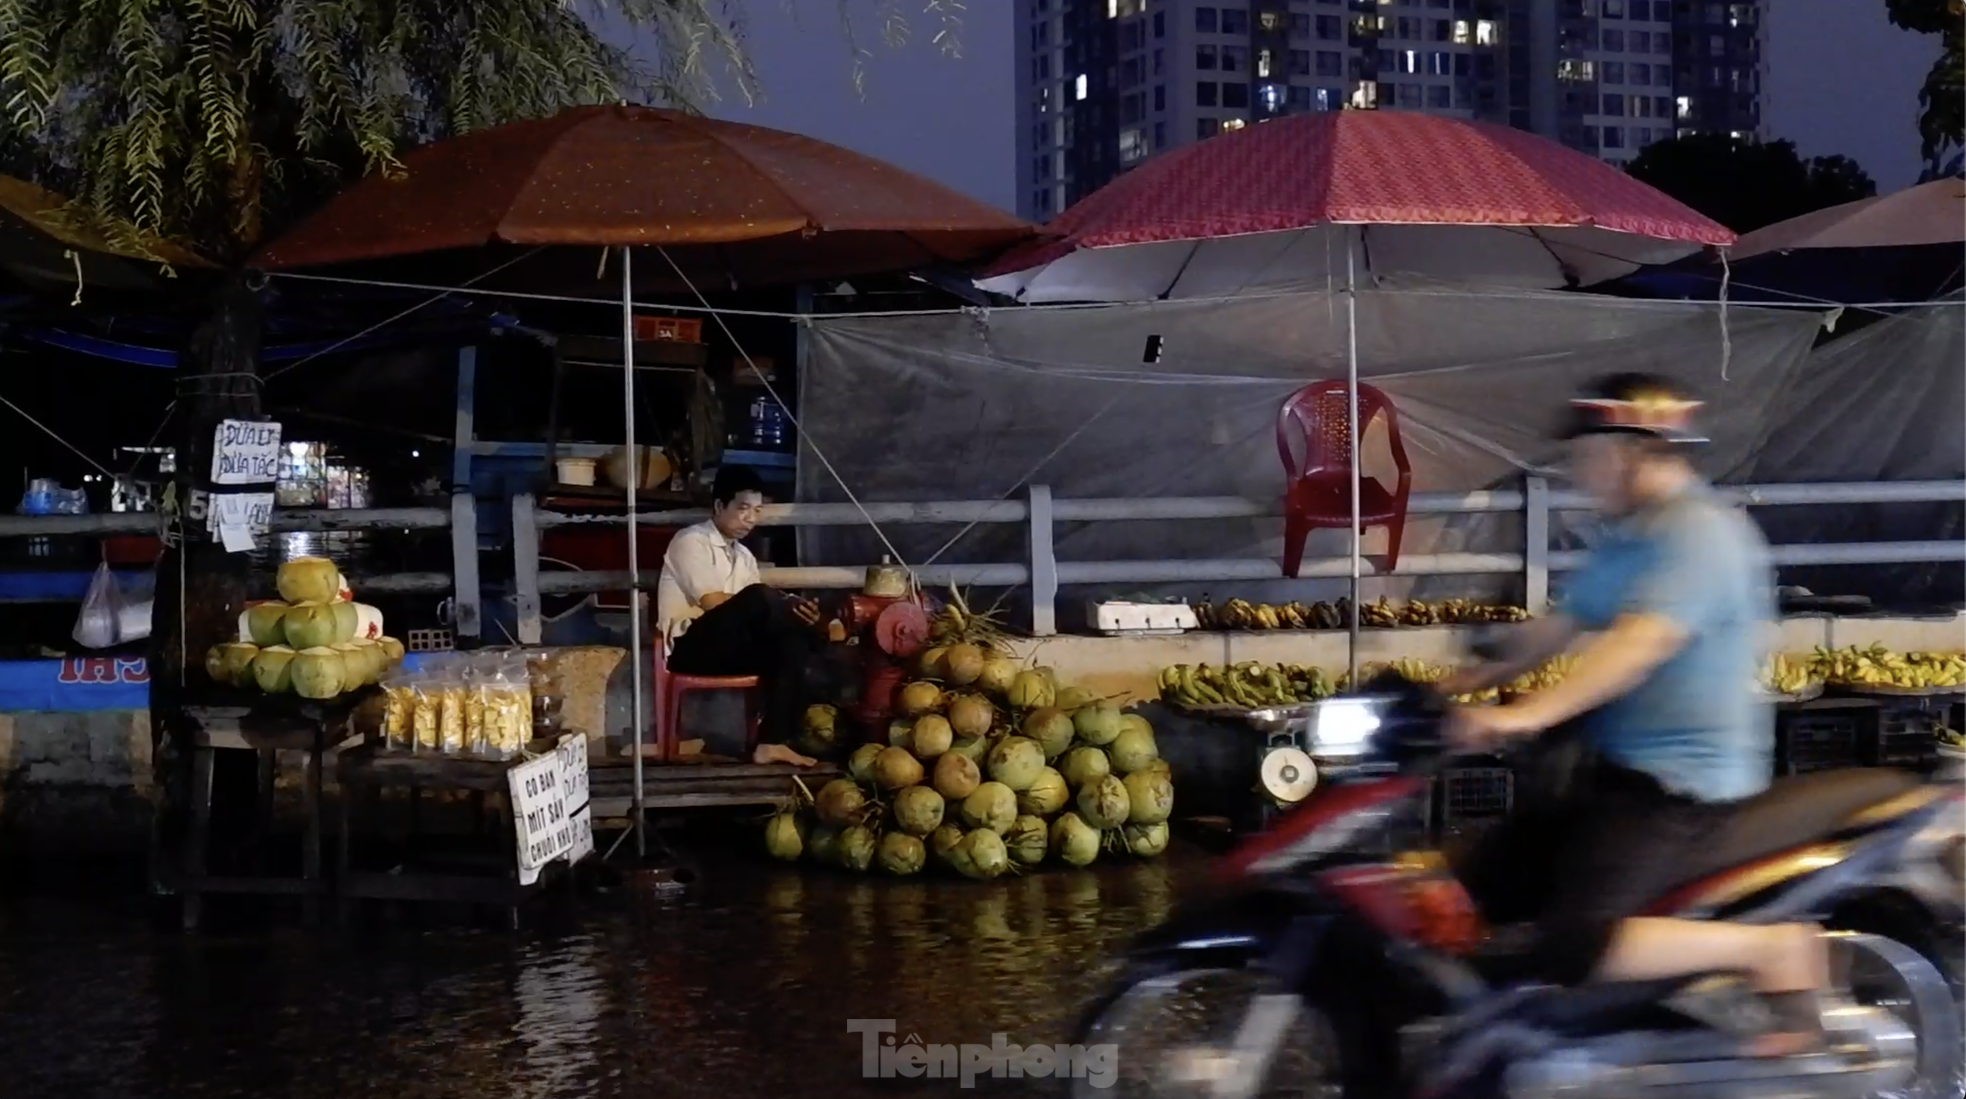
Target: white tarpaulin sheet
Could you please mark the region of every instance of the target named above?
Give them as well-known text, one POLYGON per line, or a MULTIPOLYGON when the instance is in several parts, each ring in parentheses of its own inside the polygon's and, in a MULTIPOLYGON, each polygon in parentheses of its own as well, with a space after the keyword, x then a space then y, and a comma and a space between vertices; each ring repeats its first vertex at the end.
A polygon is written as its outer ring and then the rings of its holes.
MULTIPOLYGON (((1310 293, 1215 300, 814 319, 801 393, 803 429, 863 502, 1014 498, 1030 483, 1050 484, 1056 497, 1238 496, 1280 500, 1284 485, 1274 429, 1278 407, 1291 392, 1313 380, 1345 378, 1347 327, 1343 295, 1310 293)), ((1393 398, 1413 470, 1413 492, 1442 492, 1508 485, 1556 453, 1547 439, 1566 410, 1565 397, 1588 379, 1613 371, 1646 370, 1682 379, 1705 397, 1715 442, 1702 459, 1717 477, 1764 476, 1777 423, 1822 420, 1808 452, 1823 468, 1807 479, 1858 479, 1859 470, 1827 477, 1839 448, 1864 442, 1822 403, 1800 402, 1799 375, 1823 316, 1788 310, 1725 309, 1706 303, 1638 301, 1571 294, 1398 290, 1360 294, 1358 343, 1362 378, 1393 398)), ((1281 556, 1281 519, 1060 524, 1056 546, 1060 561, 1281 556)), ((1520 516, 1409 518, 1402 555, 1444 551, 1508 552, 1521 549, 1520 516)), ((880 541, 861 528, 803 528, 800 555, 807 564, 857 564, 880 559, 880 541)), ((1022 527, 977 526, 941 553, 940 562, 1013 562, 1026 556, 1022 527)), ((957 528, 916 526, 885 531, 908 562, 919 565, 958 532, 957 528)), ((800 500, 844 501, 840 487, 808 451, 799 463, 800 500)), ((1425 591, 1508 592, 1515 580, 1494 577, 1430 581, 1425 591)), ((1364 446, 1366 473, 1392 484, 1391 461, 1376 423, 1364 446)), ((1343 530, 1314 532, 1306 558, 1344 555, 1348 536, 1343 530)), ((1368 582, 1367 595, 1405 593, 1407 582, 1368 582)), ((1336 595, 1305 582, 1290 589, 1297 597, 1336 595)), ((1365 551, 1379 552, 1384 533, 1367 531, 1365 551)))

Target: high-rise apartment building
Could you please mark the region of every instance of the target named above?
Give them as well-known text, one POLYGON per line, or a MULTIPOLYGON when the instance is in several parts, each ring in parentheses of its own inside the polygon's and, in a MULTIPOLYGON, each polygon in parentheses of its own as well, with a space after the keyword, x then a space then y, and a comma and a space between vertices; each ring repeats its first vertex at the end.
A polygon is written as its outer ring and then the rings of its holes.
POLYGON ((1042 221, 1156 153, 1284 114, 1345 109, 1399 109, 1491 121, 1530 130, 1622 166, 1650 142, 1693 130, 1758 135, 1762 52, 1758 1, 1725 4, 1689 0, 1011 0, 1016 6, 1020 213, 1042 221))

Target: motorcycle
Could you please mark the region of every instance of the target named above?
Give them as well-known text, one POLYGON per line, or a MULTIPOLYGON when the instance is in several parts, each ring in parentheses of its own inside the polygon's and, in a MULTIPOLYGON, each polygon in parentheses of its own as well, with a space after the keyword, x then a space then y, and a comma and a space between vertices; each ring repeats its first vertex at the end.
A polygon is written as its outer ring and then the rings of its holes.
POLYGON ((1823 1015, 1828 1042, 1813 1052, 1778 1059, 1742 1056, 1743 1041, 1773 1027, 1772 1015, 1740 974, 1709 973, 1664 980, 1558 988, 1493 976, 1513 929, 1485 927, 1447 858, 1412 844, 1436 774, 1451 756, 1442 735, 1447 706, 1431 689, 1389 675, 1316 707, 1306 719, 1306 745, 1319 773, 1316 791, 1227 855, 1216 897, 1140 937, 1086 1010, 1076 1042, 1115 1047, 1118 1095, 1241 1099, 1282 1094, 1347 1099, 1380 1094, 1445 1099, 1936 1099, 1959 1095, 1962 1047, 1956 950, 1966 923, 1966 823, 1960 788, 1888 769, 1832 771, 1785 779, 1735 811, 1714 843, 1647 915, 1757 923, 1813 922, 1826 927, 1836 984, 1823 1015))

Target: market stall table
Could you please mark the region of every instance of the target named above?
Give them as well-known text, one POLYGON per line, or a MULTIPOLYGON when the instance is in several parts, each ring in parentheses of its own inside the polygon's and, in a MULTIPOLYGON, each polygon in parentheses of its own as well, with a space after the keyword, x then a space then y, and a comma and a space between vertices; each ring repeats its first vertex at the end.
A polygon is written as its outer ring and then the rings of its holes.
POLYGON ((211 893, 302 896, 308 922, 318 920, 318 906, 327 884, 321 875, 322 813, 323 758, 353 740, 352 716, 368 693, 360 692, 317 703, 288 696, 216 697, 208 703, 186 705, 182 710, 189 735, 191 759, 191 819, 175 867, 159 861, 154 874, 161 889, 181 896, 184 929, 195 930, 202 917, 204 895, 211 893), (285 750, 304 753, 302 866, 299 878, 269 875, 218 876, 207 873, 216 756, 219 751, 252 751, 258 755, 258 824, 262 846, 271 818, 278 753, 285 750))

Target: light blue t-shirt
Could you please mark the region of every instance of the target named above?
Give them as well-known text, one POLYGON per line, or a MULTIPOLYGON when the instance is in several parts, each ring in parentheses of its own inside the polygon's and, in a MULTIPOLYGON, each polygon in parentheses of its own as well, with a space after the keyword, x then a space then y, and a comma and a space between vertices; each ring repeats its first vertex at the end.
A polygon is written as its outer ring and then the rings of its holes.
POLYGON ((1611 762, 1651 775, 1670 791, 1710 803, 1751 797, 1767 788, 1772 778, 1773 710, 1754 690, 1768 627, 1776 617, 1773 576, 1765 539, 1744 511, 1727 505, 1702 485, 1614 525, 1567 586, 1560 607, 1586 630, 1604 630, 1621 614, 1659 614, 1677 623, 1690 635, 1686 645, 1633 690, 1601 708, 1586 722, 1593 745, 1611 762))

